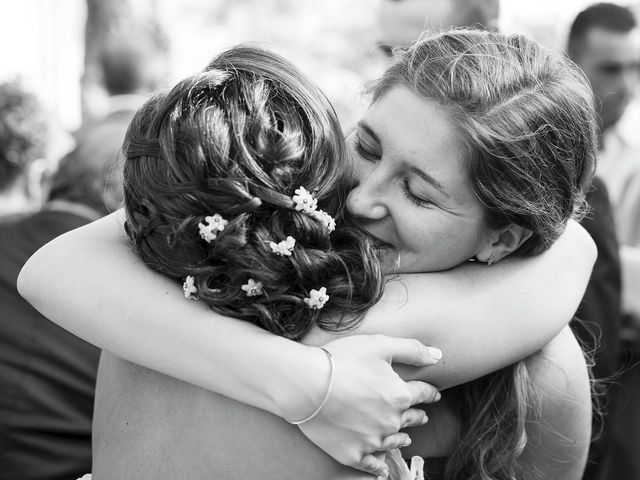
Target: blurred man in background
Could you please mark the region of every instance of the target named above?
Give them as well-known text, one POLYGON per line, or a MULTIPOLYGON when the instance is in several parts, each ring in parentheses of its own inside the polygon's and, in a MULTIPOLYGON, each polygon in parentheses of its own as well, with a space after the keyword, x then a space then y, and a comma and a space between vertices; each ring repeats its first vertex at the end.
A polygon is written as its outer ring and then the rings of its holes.
POLYGON ((11 216, 40 208, 42 199, 43 177, 47 171, 46 150, 48 139, 47 123, 43 109, 34 95, 28 92, 17 82, 0 83, 0 223, 11 216))
POLYGON ((82 145, 62 159, 53 178, 49 199, 40 212, 15 218, 0 224, 0 392, 0 480, 72 480, 91 470, 91 429, 94 392, 99 350, 59 327, 42 316, 17 293, 16 280, 23 263, 41 246, 61 234, 90 222, 119 207, 122 195, 121 172, 115 155, 95 156, 82 145))
POLYGON ((637 88, 640 63, 640 32, 632 12, 627 8, 608 3, 599 3, 588 8, 579 14, 574 21, 569 34, 568 51, 571 58, 582 68, 592 85, 600 120, 600 148, 598 172, 607 185, 614 210, 620 244, 640 247, 640 159, 640 141, 621 132, 619 123, 637 88))
MULTIPOLYGON (((640 157, 640 144, 635 131, 633 139, 622 127, 621 120, 637 88, 640 59, 640 38, 636 19, 628 8, 609 3, 597 3, 578 13, 569 31, 568 55, 582 68, 591 83, 599 115, 599 145, 600 149, 597 173, 605 183, 610 195, 620 249, 620 263, 623 275, 623 309, 627 315, 622 322, 621 336, 623 353, 622 369, 626 369, 618 381, 623 388, 613 387, 601 439, 596 442, 597 452, 587 470, 586 478, 597 479, 640 478, 640 458, 637 453, 637 445, 640 440, 640 367, 634 365, 639 360, 640 330, 636 311, 631 308, 629 299, 639 295, 630 286, 640 278, 640 157)), ((602 310, 600 323, 603 333, 601 354, 596 357, 596 371, 600 377, 611 377, 617 369, 611 370, 610 357, 616 351, 606 334, 618 320, 611 308, 608 315, 602 310)))
POLYGON ((78 143, 89 155, 97 155, 106 160, 109 155, 116 156, 131 118, 147 97, 149 93, 157 89, 164 74, 164 53, 149 39, 142 35, 135 38, 119 36, 113 38, 102 47, 98 57, 101 82, 107 97, 104 109, 80 128, 74 135, 78 143))

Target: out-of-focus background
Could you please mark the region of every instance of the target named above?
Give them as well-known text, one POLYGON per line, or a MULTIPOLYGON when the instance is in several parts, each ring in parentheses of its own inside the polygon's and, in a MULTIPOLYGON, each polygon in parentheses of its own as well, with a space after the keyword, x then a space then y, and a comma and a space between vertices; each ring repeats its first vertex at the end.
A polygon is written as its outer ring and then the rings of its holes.
POLYGON ((408 44, 426 29, 479 25, 507 33, 522 33, 558 50, 565 50, 570 27, 581 10, 582 34, 572 29, 573 60, 583 69, 593 88, 598 115, 599 146, 597 178, 586 197, 593 211, 582 223, 598 245, 599 256, 578 317, 594 327, 597 346, 580 321, 571 322, 579 336, 595 353, 594 375, 613 387, 602 391, 603 421, 593 427, 602 433, 592 444, 584 480, 640 479, 640 247, 640 99, 638 92, 640 65, 639 28, 640 0, 623 0, 590 7, 594 0, 3 0, 0 5, 0 480, 70 480, 91 470, 91 426, 95 378, 100 351, 58 327, 33 309, 17 292, 16 281, 21 267, 36 250, 57 236, 119 208, 123 193, 118 152, 131 117, 151 90, 170 86, 186 75, 202 69, 213 55, 240 42, 259 42, 284 54, 317 82, 331 100, 347 132, 360 117, 367 103, 361 94, 364 84, 384 71, 394 47, 408 44))
MULTIPOLYGON (((82 121, 101 114, 105 108, 105 96, 96 73, 96 50, 111 36, 125 33, 140 37, 150 34, 139 27, 142 23, 147 30, 156 30, 168 58, 163 82, 168 84, 184 75, 202 68, 213 54, 236 43, 251 41, 265 42, 285 54, 316 80, 334 103, 343 121, 349 124, 362 104, 358 98, 363 82, 378 73, 384 61, 375 43, 396 34, 383 24, 390 14, 381 4, 394 2, 375 0, 146 0, 22 0, 0 3, 0 80, 19 76, 29 89, 36 91, 54 118, 66 129, 76 130, 82 121)), ((570 23, 578 11, 591 2, 587 0, 469 0, 466 4, 479 4, 504 32, 516 31, 528 34, 545 43, 562 49, 570 23)), ((431 19, 425 19, 425 25, 432 27, 445 22, 446 1, 432 1, 431 19)))

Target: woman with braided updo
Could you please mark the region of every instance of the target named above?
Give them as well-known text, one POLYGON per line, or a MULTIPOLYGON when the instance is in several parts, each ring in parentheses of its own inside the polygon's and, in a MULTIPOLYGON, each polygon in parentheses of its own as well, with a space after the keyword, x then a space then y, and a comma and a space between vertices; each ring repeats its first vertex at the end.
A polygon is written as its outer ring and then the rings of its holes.
POLYGON ((240 47, 218 56, 209 69, 180 81, 171 91, 158 93, 147 101, 131 122, 124 144, 125 228, 141 258, 150 268, 185 284, 189 298, 199 299, 219 313, 247 320, 282 337, 299 340, 314 326, 333 331, 349 329, 381 297, 383 277, 375 249, 363 229, 358 229, 345 211, 347 151, 331 107, 316 87, 303 80, 279 56, 250 47, 240 47), (314 291, 328 293, 330 300, 322 305, 308 304, 314 291))
POLYGON ((580 478, 591 428, 585 362, 570 332, 563 329, 579 302, 593 261, 592 245, 574 223, 561 235, 570 218, 579 211, 593 164, 593 112, 589 92, 579 72, 561 57, 524 38, 462 30, 426 37, 410 47, 373 87, 373 104, 348 142, 355 152, 352 172, 333 113, 321 94, 287 62, 272 54, 243 47, 217 56, 207 69, 150 100, 131 125, 125 144, 126 231, 146 265, 174 279, 172 283, 128 263, 136 260, 117 237, 121 227, 117 215, 49 245, 24 268, 20 288, 41 311, 81 336, 131 360, 219 393, 196 388, 105 353, 96 400, 94 471, 97 477, 122 478, 134 467, 140 478, 210 477, 217 478, 372 478, 342 466, 313 445, 312 441, 340 463, 377 474, 385 469, 380 452, 408 445, 408 436, 397 428, 423 424, 423 418, 410 403, 439 398, 426 384, 396 382, 381 373, 380 356, 372 352, 389 339, 344 335, 382 333, 438 345, 446 357, 436 365, 405 355, 400 358, 419 367, 396 368, 404 379, 428 380, 443 389, 481 377, 543 350, 526 361, 454 391, 444 406, 431 406, 429 425, 412 430, 412 453, 426 457, 449 456, 444 478, 580 478), (99 295, 122 298, 94 312, 96 300, 59 298, 78 290, 60 279, 60 270, 82 280, 82 289, 97 285, 79 267, 54 261, 71 250, 79 262, 117 280, 99 295), (452 269, 439 274, 396 275, 381 289, 381 274, 452 269), (184 295, 199 302, 177 301, 175 281, 183 282, 184 295), (288 341, 283 336, 324 347, 325 352, 288 341), (527 403, 534 388, 541 399, 537 409, 527 403), (100 255, 86 251, 89 245, 100 245, 100 255), (357 370, 355 358, 368 366, 357 370), (248 320, 238 323, 223 314, 248 320), (370 234, 380 249, 371 248, 370 234))

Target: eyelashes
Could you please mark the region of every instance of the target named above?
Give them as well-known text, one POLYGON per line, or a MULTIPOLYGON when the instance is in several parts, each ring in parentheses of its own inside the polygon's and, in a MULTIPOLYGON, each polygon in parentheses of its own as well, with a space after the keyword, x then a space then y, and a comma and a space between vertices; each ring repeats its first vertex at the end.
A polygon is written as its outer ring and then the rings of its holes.
POLYGON ((408 181, 405 179, 402 184, 402 190, 404 195, 410 202, 416 206, 423 208, 427 208, 434 205, 434 203, 430 201, 414 196, 411 192, 409 188, 408 181))
POLYGON ((377 154, 371 152, 364 147, 362 143, 358 138, 355 142, 355 149, 357 153, 365 159, 370 161, 375 160, 379 158, 377 154))
MULTIPOLYGON (((417 197, 411 193, 408 180, 405 178, 402 183, 401 189, 404 197, 414 205, 421 208, 428 208, 434 205, 434 202, 417 197)), ((380 158, 379 154, 372 152, 366 148, 358 137, 354 142, 354 147, 357 153, 366 161, 375 161, 380 158)))

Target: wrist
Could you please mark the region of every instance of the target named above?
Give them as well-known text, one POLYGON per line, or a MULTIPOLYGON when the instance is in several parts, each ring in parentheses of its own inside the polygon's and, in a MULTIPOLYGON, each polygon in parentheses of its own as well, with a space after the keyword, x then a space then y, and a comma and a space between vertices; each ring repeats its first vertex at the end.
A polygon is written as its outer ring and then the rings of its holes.
POLYGON ((285 354, 286 362, 278 376, 279 381, 274 381, 269 383, 270 396, 279 417, 289 420, 297 420, 305 418, 317 409, 326 394, 330 376, 331 366, 324 351, 320 348, 307 346, 296 343, 289 353, 285 354))

